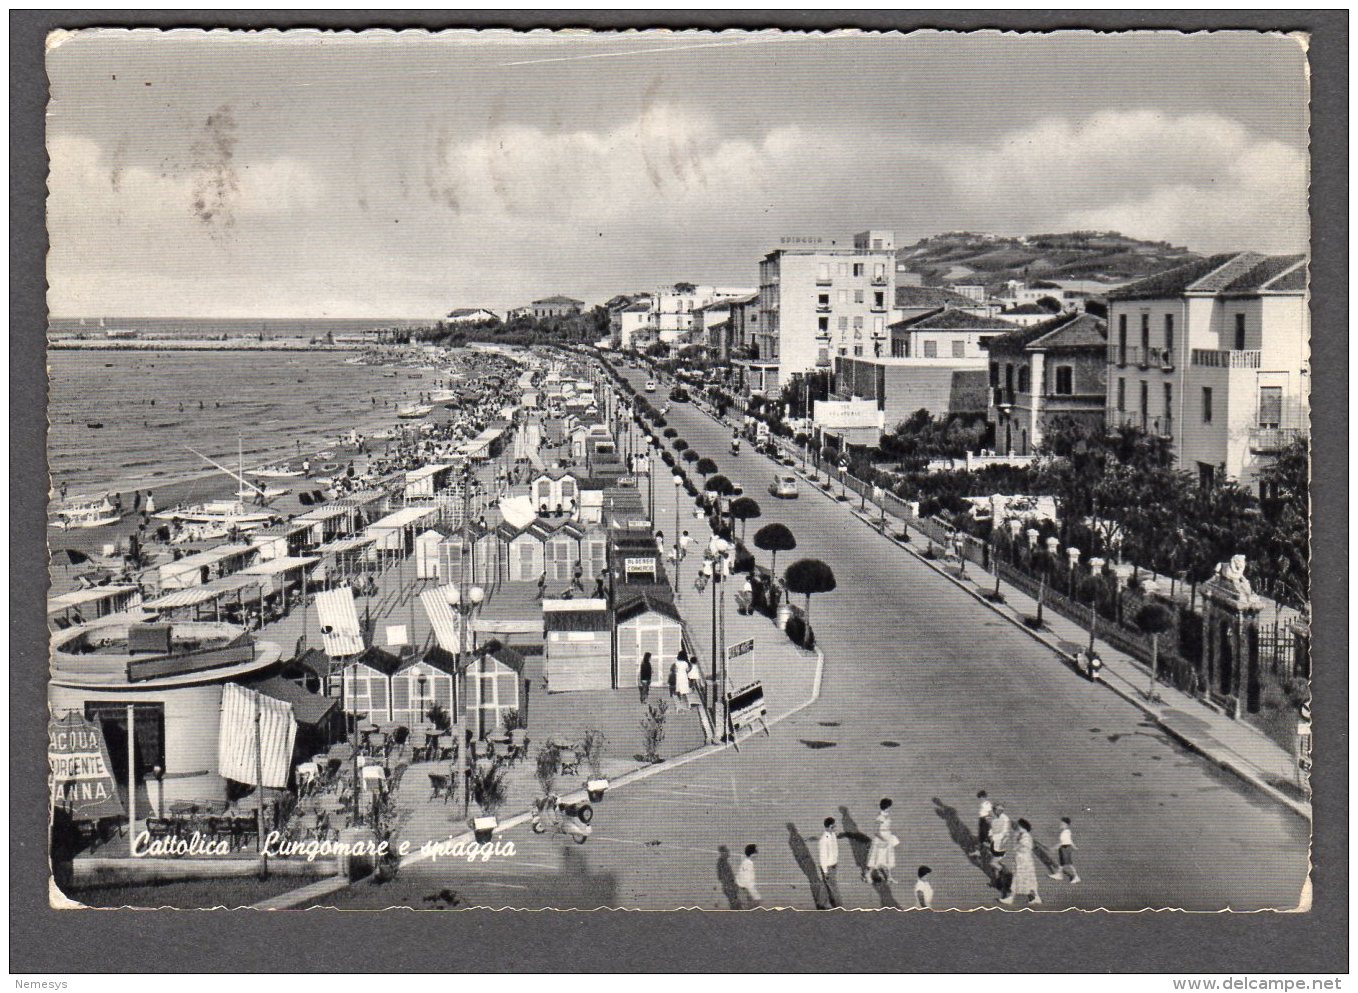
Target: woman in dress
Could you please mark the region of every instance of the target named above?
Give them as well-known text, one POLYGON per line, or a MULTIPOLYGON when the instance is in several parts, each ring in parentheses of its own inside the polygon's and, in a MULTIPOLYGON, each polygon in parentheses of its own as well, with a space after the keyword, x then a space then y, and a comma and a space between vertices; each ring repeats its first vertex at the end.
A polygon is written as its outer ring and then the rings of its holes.
POLYGON ((892 803, 891 798, 883 798, 879 804, 879 812, 876 819, 877 829, 868 853, 867 864, 863 876, 865 882, 872 882, 880 871, 886 884, 894 884, 892 873, 896 863, 895 849, 899 844, 899 840, 891 828, 890 810, 892 803))
POLYGON ((1019 819, 1017 823, 1018 828, 1014 842, 1015 855, 1014 860, 1015 869, 1010 898, 1020 895, 1027 897, 1030 904, 1039 904, 1043 902, 1038 892, 1035 867, 1034 846, 1030 823, 1024 819, 1019 819))
POLYGON ((682 651, 674 665, 674 693, 676 706, 689 707, 691 689, 688 671, 688 660, 682 651))

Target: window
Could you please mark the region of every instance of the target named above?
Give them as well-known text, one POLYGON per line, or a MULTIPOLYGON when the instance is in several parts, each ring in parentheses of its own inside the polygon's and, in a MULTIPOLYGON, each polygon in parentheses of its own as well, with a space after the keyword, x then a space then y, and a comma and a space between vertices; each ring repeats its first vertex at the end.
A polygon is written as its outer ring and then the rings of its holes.
POLYGON ((862 277, 865 271, 865 267, 863 263, 853 263, 853 276, 858 277, 862 277))
POLYGON ((1055 386, 1054 393, 1061 395, 1071 395, 1073 392, 1073 369, 1069 366, 1058 366, 1055 370, 1055 386))
POLYGON ((1246 349, 1246 315, 1242 312, 1235 315, 1234 349, 1238 351, 1246 349))
POLYGON ((884 333, 884 318, 880 317, 874 317, 873 326, 874 336, 882 336, 884 333))
POLYGON ((849 265, 846 263, 840 263, 837 270, 839 276, 844 277, 849 276, 849 265))
POLYGON ((824 308, 829 308, 830 304, 830 295, 827 293, 820 293, 818 296, 818 306, 824 308))
POLYGON ((1006 364, 1005 369, 1005 385, 1006 391, 1012 392, 1014 385, 1014 368, 1012 364, 1006 364))
POLYGON ((859 304, 864 303, 864 291, 861 289, 854 289, 854 303, 859 304))
POLYGON ((860 345, 854 345, 854 355, 857 357, 861 357, 863 354, 863 347, 860 345))
POLYGON ((1149 390, 1149 383, 1143 379, 1140 383, 1140 411, 1144 429, 1146 419, 1148 414, 1149 402, 1148 398, 1149 390))
POLYGON ((1171 357, 1174 349, 1174 318, 1173 314, 1164 314, 1164 330, 1165 350, 1171 357))
POLYGON ((1173 417, 1173 384, 1169 382, 1163 383, 1164 401, 1164 417, 1168 419, 1173 417))
POLYGON ((1117 392, 1116 409, 1120 412, 1125 411, 1126 407, 1125 400, 1126 388, 1126 382, 1124 378, 1119 378, 1117 382, 1117 392))
POLYGON ((1018 391, 1022 393, 1030 392, 1030 368, 1026 365, 1019 368, 1018 383, 1018 391))
POLYGON ((861 331, 864 326, 864 320, 862 316, 855 316, 853 319, 853 324, 855 331, 861 331))
POLYGON ((884 292, 879 291, 874 293, 874 297, 873 306, 878 309, 881 309, 885 307, 884 292))
POLYGON ((1212 423, 1213 407, 1212 389, 1205 386, 1202 390, 1202 423, 1207 424, 1212 423))
POLYGON ((837 290, 837 297, 839 304, 844 305, 848 304, 848 290, 844 289, 837 290))
POLYGON ((998 387, 1000 378, 999 371, 999 363, 992 362, 989 366, 990 387, 998 387))
POLYGON ((1282 388, 1278 386, 1262 386, 1259 390, 1259 403, 1258 426, 1262 428, 1277 428, 1281 427, 1282 401, 1282 388))
POLYGON ((1208 463, 1198 462, 1200 488, 1209 489, 1214 485, 1215 471, 1215 467, 1208 463))
MULTIPOLYGON (((874 279, 880 280, 885 278, 885 267, 883 263, 875 263, 873 273, 874 279)), ((878 248, 878 245, 873 246, 878 248)))
POLYGON ((872 239, 872 246, 874 250, 882 250, 882 239, 872 239))
POLYGON ((838 327, 842 332, 848 329, 848 316, 839 316, 837 320, 838 322, 838 327))
POLYGON ((830 265, 827 263, 818 263, 817 277, 819 281, 826 282, 830 281, 830 265))
POLYGON ((1141 346, 1143 353, 1143 360, 1147 359, 1150 348, 1150 315, 1144 312, 1141 316, 1141 346))
POLYGON ((829 316, 820 316, 818 319, 818 331, 823 334, 828 334, 829 328, 829 316))
POLYGON ((1118 363, 1122 365, 1126 365, 1127 349, 1127 316, 1124 314, 1119 315, 1118 344, 1118 363))
POLYGON ((938 353, 937 350, 937 342, 934 340, 923 340, 923 356, 927 358, 936 358, 938 353))

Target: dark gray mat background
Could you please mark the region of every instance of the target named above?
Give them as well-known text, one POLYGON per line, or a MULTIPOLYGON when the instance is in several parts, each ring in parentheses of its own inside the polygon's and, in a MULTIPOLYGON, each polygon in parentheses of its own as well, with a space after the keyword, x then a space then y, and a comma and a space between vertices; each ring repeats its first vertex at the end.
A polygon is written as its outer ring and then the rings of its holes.
POLYGON ((56 11, 11 13, 11 366, 10 969, 15 972, 252 972, 505 971, 523 972, 766 971, 1044 972, 1342 973, 1348 970, 1347 541, 1347 339, 1348 15, 1346 11, 1064 12, 860 12, 677 14, 672 11, 592 12, 382 12, 374 16, 307 11, 226 13, 56 11), (1191 915, 1177 913, 1008 915, 1004 914, 782 913, 414 913, 108 911, 58 912, 48 909, 45 842, 47 770, 44 743, 47 644, 44 613, 45 513, 45 188, 43 36, 51 29, 92 26, 413 28, 496 27, 891 29, 917 28, 1271 30, 1310 31, 1312 80, 1313 369, 1315 696, 1315 904, 1311 914, 1191 915))

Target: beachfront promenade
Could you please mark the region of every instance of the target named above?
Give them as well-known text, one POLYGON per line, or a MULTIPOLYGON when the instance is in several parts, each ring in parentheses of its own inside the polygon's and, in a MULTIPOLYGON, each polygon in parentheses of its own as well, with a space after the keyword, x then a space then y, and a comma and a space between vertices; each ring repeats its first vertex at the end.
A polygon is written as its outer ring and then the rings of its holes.
MULTIPOLYGON (((937 907, 995 906, 996 893, 968 853, 975 824, 975 793, 980 788, 1034 824, 1038 842, 1050 851, 1061 815, 1075 821, 1083 882, 1078 887, 1042 879, 1043 909, 1175 907, 1206 909, 1295 906, 1304 897, 1307 820, 1184 746, 1130 699, 1080 677, 1052 648, 984 606, 970 591, 870 528, 847 506, 804 488, 800 499, 780 502, 764 495, 772 463, 748 450, 732 457, 727 450, 730 429, 691 405, 673 404, 666 416, 681 436, 762 505, 761 524, 780 520, 796 534, 799 548, 789 557, 818 557, 833 566, 838 590, 816 598, 813 617, 824 661, 820 699, 760 735, 617 790, 598 809, 594 835, 584 849, 514 828, 519 855, 485 865, 415 864, 387 887, 361 885, 336 896, 342 906, 418 905, 431 894, 450 887, 464 906, 732 906, 734 865, 748 842, 761 846, 760 879, 766 905, 811 908, 819 902, 811 854, 823 817, 836 816, 844 833, 840 878, 846 904, 865 908, 909 904, 900 887, 858 881, 879 797, 893 797, 900 880, 918 863, 932 866, 937 907)), ((671 521, 673 484, 657 487, 658 520, 671 521)), ((681 572, 682 608, 688 618, 699 599, 681 572)), ((765 619, 743 619, 763 625, 754 638, 787 642, 765 619)), ((639 390, 643 373, 625 372, 639 390)))

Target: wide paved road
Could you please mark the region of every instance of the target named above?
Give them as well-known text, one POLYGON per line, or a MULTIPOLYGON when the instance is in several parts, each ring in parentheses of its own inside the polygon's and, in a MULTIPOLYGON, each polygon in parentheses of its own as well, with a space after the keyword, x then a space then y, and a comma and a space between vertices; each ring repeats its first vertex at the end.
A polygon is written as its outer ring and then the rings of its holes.
POLYGON ((831 564, 839 589, 813 600, 813 620, 828 663, 820 702, 744 745, 619 791, 599 806, 593 839, 581 849, 516 829, 517 856, 485 866, 411 867, 385 894, 359 887, 346 900, 368 905, 414 902, 447 886, 465 903, 514 906, 728 907, 733 873, 744 845, 755 841, 765 904, 815 907, 809 864, 824 816, 836 816, 844 828, 871 831, 879 797, 894 798, 894 826, 901 839, 895 888, 862 883, 853 864, 863 846, 844 841, 839 881, 850 907, 909 906, 915 866, 931 865, 937 907, 993 906, 996 895, 961 847, 975 826, 976 791, 982 788, 1033 824, 1038 841, 1052 846, 1062 814, 1074 819, 1082 884, 1055 883, 1038 868, 1045 909, 1178 907, 1197 909, 1295 907, 1306 876, 1308 825, 1164 737, 1130 704, 1074 675, 1044 648, 814 491, 784 502, 766 495, 772 464, 751 452, 730 456, 728 431, 691 406, 675 403, 667 418, 680 434, 761 503, 764 523, 779 519, 793 530, 800 548, 782 561, 809 555, 831 564))

